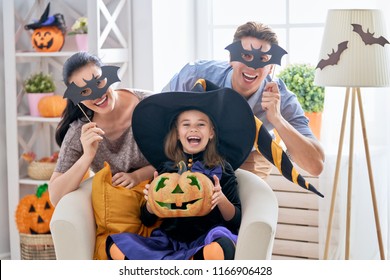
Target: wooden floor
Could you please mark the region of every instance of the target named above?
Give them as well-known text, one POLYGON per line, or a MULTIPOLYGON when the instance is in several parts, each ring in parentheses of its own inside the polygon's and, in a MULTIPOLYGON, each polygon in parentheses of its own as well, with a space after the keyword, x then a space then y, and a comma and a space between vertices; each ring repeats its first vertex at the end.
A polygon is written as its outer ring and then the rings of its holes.
MULTIPOLYGON (((310 259, 315 260, 319 257, 318 234, 318 196, 305 190, 299 186, 290 182, 282 176, 276 168, 266 180, 274 191, 277 197, 279 205, 279 214, 272 259, 310 259)), ((309 182, 320 191, 318 187, 318 177, 314 177, 299 169, 299 171, 305 178, 309 182)))

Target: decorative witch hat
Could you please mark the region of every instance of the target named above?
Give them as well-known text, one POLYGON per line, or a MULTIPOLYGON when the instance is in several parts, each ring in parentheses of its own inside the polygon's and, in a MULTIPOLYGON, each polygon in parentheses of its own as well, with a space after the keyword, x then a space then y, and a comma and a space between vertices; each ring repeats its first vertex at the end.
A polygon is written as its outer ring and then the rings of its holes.
POLYGON ((64 18, 62 14, 58 13, 52 16, 49 16, 50 10, 50 2, 49 2, 44 12, 41 16, 39 20, 30 24, 25 25, 24 28, 27 30, 31 29, 34 30, 44 26, 55 26, 59 28, 62 32, 64 35, 66 32, 66 26, 64 18))
POLYGON ((142 100, 136 107, 133 114, 132 125, 134 137, 141 151, 148 161, 156 168, 163 162, 169 160, 164 153, 164 139, 177 115, 184 111, 193 109, 201 111, 208 115, 214 124, 217 140, 217 147, 219 152, 231 165, 235 169, 239 168, 246 159, 254 146, 269 161, 276 166, 285 178, 322 197, 324 196, 319 192, 299 174, 280 145, 275 142, 267 130, 262 126, 262 122, 254 116, 252 111, 246 100, 234 90, 229 88, 220 88, 208 81, 202 79, 197 81, 191 92, 171 92, 156 94, 142 100))

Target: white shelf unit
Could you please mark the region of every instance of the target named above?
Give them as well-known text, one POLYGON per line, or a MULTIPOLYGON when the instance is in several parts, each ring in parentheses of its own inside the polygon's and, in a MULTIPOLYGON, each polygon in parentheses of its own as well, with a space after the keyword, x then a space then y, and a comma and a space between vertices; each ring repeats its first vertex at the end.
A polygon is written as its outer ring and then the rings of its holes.
MULTIPOLYGON (((21 157, 22 153, 32 150, 38 154, 50 154, 57 148, 54 139, 55 128, 60 120, 59 118, 43 118, 30 116, 24 99, 24 94, 21 82, 33 72, 40 71, 52 74, 56 81, 57 87, 56 94, 61 94, 65 91, 61 76, 63 63, 66 59, 77 51, 76 47, 70 35, 65 37, 65 44, 62 50, 58 52, 34 52, 29 39, 32 32, 24 29, 24 25, 40 18, 49 0, 12 0, 3 2, 5 71, 6 124, 8 197, 11 259, 21 259, 19 234, 14 219, 14 214, 22 194, 21 189, 26 187, 29 193, 35 192, 34 187, 45 182, 28 178, 25 174, 26 164, 21 157)), ((81 16, 87 16, 89 28, 88 35, 88 51, 99 56, 104 63, 120 66, 119 75, 125 87, 132 87, 131 48, 131 0, 89 0, 85 1, 71 0, 51 0, 50 15, 61 12, 64 16, 68 30, 76 19, 81 16)))

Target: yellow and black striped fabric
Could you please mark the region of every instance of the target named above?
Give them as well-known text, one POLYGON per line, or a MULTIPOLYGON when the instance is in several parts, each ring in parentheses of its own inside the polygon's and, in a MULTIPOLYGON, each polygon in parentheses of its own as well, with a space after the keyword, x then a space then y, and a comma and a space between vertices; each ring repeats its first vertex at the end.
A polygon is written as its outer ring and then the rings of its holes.
POLYGON ((292 182, 320 196, 320 197, 324 197, 316 188, 305 180, 298 172, 282 148, 272 137, 263 125, 262 121, 255 116, 256 126, 257 134, 256 132, 255 146, 256 150, 260 153, 270 162, 277 167, 280 173, 286 178, 292 182))

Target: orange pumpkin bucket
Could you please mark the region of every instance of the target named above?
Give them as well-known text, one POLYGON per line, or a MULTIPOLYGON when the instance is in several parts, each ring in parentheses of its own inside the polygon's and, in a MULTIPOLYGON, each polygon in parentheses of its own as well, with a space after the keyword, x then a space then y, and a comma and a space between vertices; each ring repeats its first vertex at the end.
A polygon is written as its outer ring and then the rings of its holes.
POLYGON ((53 26, 46 26, 35 29, 31 37, 31 43, 36 52, 56 52, 61 50, 64 44, 65 37, 60 28, 53 26))
POLYGON ((31 43, 34 49, 38 52, 56 52, 61 50, 64 44, 66 30, 66 26, 65 21, 63 15, 59 13, 49 16, 50 10, 50 2, 47 6, 39 20, 32 23, 24 26, 26 30, 33 30, 31 38, 31 43))
POLYGON ((208 214, 211 210, 211 204, 212 190, 214 185, 208 177, 201 173, 195 172, 187 171, 181 174, 177 173, 164 173, 155 178, 149 187, 148 200, 149 205, 155 214, 160 217, 179 217, 202 216, 208 214))

